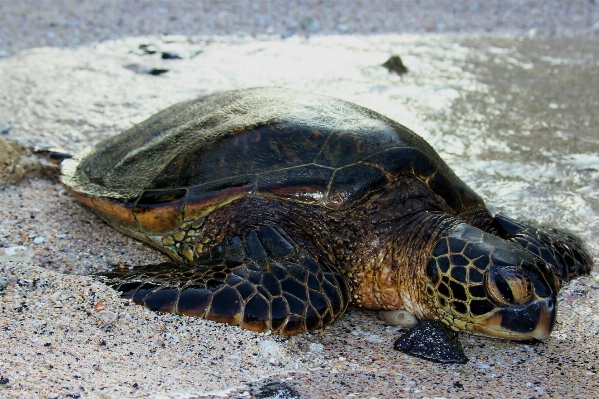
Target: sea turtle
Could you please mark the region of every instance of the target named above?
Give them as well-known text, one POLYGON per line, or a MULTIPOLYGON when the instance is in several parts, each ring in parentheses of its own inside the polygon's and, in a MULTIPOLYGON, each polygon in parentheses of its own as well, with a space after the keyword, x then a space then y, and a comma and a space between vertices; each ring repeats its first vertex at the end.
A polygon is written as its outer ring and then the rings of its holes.
MULTIPOLYGON (((267 331, 287 335, 317 329, 337 320, 350 304, 369 309, 405 309, 428 325, 409 339, 419 341, 441 321, 448 328, 516 340, 544 339, 550 335, 556 318, 556 295, 562 282, 590 271, 591 259, 581 240, 563 231, 533 227, 501 215, 491 216, 480 197, 459 179, 423 139, 404 126, 376 112, 342 100, 284 88, 266 87, 228 91, 173 105, 128 130, 62 162, 62 181, 68 191, 112 226, 168 254, 174 261, 107 272, 105 277, 123 296, 154 310, 202 317, 256 331, 267 331)), ((440 361, 452 361, 443 355, 425 351, 413 353, 440 361)))

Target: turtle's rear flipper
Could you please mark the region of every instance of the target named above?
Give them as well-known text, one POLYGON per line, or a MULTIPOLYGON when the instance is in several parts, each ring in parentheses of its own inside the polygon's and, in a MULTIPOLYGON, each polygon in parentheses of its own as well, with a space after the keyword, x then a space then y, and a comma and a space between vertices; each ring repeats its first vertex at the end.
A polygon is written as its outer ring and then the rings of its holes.
POLYGON ((190 266, 181 265, 171 262, 125 269, 102 274, 103 280, 117 290, 123 292, 122 296, 128 298, 153 310, 202 317, 256 331, 271 331, 286 335, 312 330, 331 323, 345 311, 349 301, 347 282, 324 257, 314 255, 294 244, 291 239, 285 238, 272 227, 267 226, 251 232, 242 238, 232 237, 213 250, 210 256, 190 266))
POLYGON ((589 273, 592 265, 592 259, 582 240, 576 236, 566 231, 548 227, 539 227, 527 225, 498 213, 494 218, 495 226, 503 238, 518 244, 546 261, 551 267, 555 275, 562 281, 567 281, 578 276, 589 273))
POLYGON ((394 344, 394 349, 399 350, 411 355, 440 363, 464 363, 468 362, 468 358, 464 354, 461 345, 455 333, 449 329, 446 325, 439 321, 435 321, 423 320, 403 334, 394 344))

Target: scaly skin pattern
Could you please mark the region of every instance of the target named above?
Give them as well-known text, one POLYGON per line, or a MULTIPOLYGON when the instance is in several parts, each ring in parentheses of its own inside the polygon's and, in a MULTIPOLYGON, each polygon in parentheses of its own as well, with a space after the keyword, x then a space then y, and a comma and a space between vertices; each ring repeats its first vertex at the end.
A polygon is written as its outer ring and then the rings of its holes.
MULTIPOLYGON (((312 253, 324 255, 348 280, 351 291, 351 300, 354 305, 374 309, 400 309, 404 307, 402 295, 408 298, 412 292, 420 292, 424 279, 422 275, 427 250, 420 247, 421 240, 416 236, 423 226, 405 211, 406 205, 415 216, 420 215, 425 207, 432 209, 442 202, 425 196, 420 201, 415 194, 405 203, 399 203, 396 197, 406 193, 406 189, 412 190, 414 194, 418 185, 413 182, 406 184, 402 181, 399 189, 384 192, 356 206, 342 212, 314 206, 302 206, 292 202, 257 197, 243 200, 215 212, 205 220, 205 231, 201 240, 208 249, 231 235, 242 235, 263 225, 275 225, 293 238, 298 245, 312 253), (396 201, 391 208, 388 203, 392 199, 396 201), (397 235, 398 228, 404 230, 403 234, 397 235), (236 221, 231 227, 230 219, 236 221)), ((431 233, 438 226, 430 226, 431 233)))

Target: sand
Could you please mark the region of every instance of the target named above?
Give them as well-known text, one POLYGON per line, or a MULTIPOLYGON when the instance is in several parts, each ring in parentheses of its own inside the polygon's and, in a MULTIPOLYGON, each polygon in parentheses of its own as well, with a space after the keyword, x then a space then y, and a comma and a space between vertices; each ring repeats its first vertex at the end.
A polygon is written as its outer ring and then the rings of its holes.
MULTIPOLYGON (((225 89, 262 85, 280 85, 332 95, 364 105, 400 121, 424 136, 470 186, 482 195, 492 210, 572 229, 585 239, 596 260, 599 256, 599 153, 597 76, 599 7, 591 2, 548 1, 536 6, 526 2, 329 2, 278 3, 214 2, 107 2, 97 3, 4 1, 0 3, 0 138, 30 145, 52 146, 75 152, 115 134, 174 102, 225 89), (391 54, 400 54, 410 72, 400 78, 380 66, 391 54), (162 59, 162 53, 176 54, 182 59, 162 59), (157 76, 147 72, 168 70, 157 76)), ((597 397, 599 390, 598 366, 599 346, 599 284, 597 272, 572 282, 560 292, 558 322, 551 338, 541 343, 518 343, 460 334, 469 363, 462 365, 440 365, 409 357, 391 349, 400 331, 381 322, 375 312, 352 309, 337 323, 318 332, 286 338, 251 332, 198 319, 151 312, 119 298, 118 294, 88 275, 118 262, 136 265, 166 260, 166 256, 117 232, 76 203, 58 183, 55 172, 48 168, 43 174, 33 171, 17 184, 7 184, 0 194, 0 397, 171 397, 376 397, 597 397)))

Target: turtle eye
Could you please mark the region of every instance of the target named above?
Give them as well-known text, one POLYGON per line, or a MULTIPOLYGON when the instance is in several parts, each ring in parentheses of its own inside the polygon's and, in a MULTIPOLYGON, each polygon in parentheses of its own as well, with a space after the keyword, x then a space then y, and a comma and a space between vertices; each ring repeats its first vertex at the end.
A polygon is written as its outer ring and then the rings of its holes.
POLYGON ((509 267, 492 267, 487 270, 485 281, 485 287, 489 298, 498 305, 505 306, 527 303, 532 298, 533 292, 533 285, 531 280, 520 268, 508 266, 509 267))

